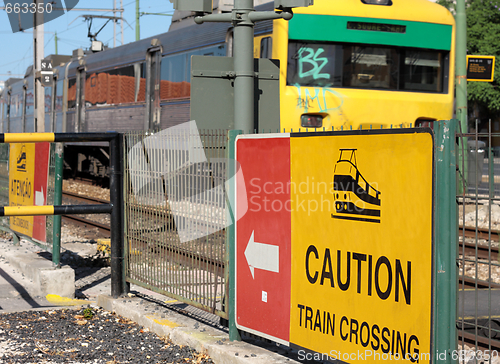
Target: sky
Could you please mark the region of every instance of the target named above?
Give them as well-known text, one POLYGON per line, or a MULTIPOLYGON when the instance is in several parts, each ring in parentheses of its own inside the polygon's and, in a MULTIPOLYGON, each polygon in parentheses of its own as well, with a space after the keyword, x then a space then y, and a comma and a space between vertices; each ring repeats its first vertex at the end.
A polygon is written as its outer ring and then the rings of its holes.
MULTIPOLYGON (((74 9, 55 19, 44 24, 44 57, 55 53, 55 32, 57 32, 58 42, 58 55, 71 55, 74 49, 81 48, 87 49, 90 45, 87 22, 80 15, 100 15, 113 16, 113 12, 80 11, 76 9, 113 9, 113 4, 116 3, 116 8, 120 8, 120 0, 80 0, 74 9)), ((4 81, 11 77, 23 78, 27 68, 33 63, 33 28, 22 32, 13 33, 10 25, 8 16, 5 10, 0 10, 0 81, 4 81)), ((151 15, 142 15, 140 19, 140 33, 141 39, 167 32, 171 21, 171 16, 151 15)), ((136 41, 136 0, 122 0, 124 11, 124 44, 136 41)), ((140 0, 140 12, 151 13, 173 13, 173 7, 169 0, 140 0)), ((111 20, 96 37, 106 45, 113 48, 113 24, 111 20)), ((96 33, 104 24, 107 19, 94 19, 91 32, 96 33)), ((121 25, 116 24, 116 46, 121 45, 121 25)), ((23 0, 31 4, 32 0, 23 0)), ((0 6, 4 5, 3 1, 0 1, 0 6)))

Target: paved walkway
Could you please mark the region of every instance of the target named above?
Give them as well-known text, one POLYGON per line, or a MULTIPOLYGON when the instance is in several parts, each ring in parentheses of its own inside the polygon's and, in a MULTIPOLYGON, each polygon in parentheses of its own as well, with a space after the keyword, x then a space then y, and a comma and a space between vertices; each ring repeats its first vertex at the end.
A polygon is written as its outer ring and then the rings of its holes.
MULTIPOLYGON (((298 363, 298 352, 274 343, 267 343, 248 336, 244 342, 229 342, 228 329, 219 325, 219 317, 170 298, 133 285, 128 296, 117 299, 111 299, 110 268, 101 266, 94 260, 90 267, 82 264, 85 260, 88 264, 89 259, 81 259, 93 254, 88 244, 64 244, 63 262, 73 262, 75 274, 76 299, 69 299, 55 295, 41 297, 36 295, 34 284, 20 268, 15 268, 13 262, 9 261, 10 257, 18 257, 20 252, 37 259, 41 257, 50 261, 50 255, 31 243, 22 241, 20 247, 14 247, 11 242, 0 239, 0 313, 34 310, 52 310, 57 308, 82 305, 89 305, 93 307, 100 307, 133 321, 162 337, 170 338, 174 344, 189 347, 207 355, 216 363, 260 363, 264 364, 298 363), (82 296, 86 299, 77 299, 82 296)), ((24 267, 31 265, 28 260, 24 267)), ((300 363, 307 363, 310 361, 300 361, 300 363)))

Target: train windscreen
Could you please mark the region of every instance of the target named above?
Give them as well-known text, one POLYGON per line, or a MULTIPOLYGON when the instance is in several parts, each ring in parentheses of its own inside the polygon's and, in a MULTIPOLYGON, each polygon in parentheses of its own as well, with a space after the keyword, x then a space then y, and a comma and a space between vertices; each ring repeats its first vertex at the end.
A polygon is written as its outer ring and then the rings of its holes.
POLYGON ((444 91, 443 84, 443 78, 445 66, 445 52, 437 50, 425 50, 412 48, 351 44, 306 42, 298 41, 290 41, 288 49, 287 85, 314 87, 337 87, 390 90, 432 92, 439 93, 444 91))

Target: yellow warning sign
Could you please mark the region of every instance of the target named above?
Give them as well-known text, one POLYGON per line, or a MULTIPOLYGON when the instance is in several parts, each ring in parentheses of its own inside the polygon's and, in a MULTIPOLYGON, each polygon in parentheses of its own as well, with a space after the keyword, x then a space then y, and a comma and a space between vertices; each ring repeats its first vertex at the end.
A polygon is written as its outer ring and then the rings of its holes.
POLYGON ((291 197, 292 257, 290 341, 293 345, 315 351, 324 359, 336 359, 346 362, 372 362, 399 360, 423 363, 430 362, 431 338, 432 277, 433 247, 432 234, 433 192, 433 139, 430 133, 398 132, 392 133, 298 137, 291 138, 291 197))
MULTIPOLYGON (((35 143, 16 143, 10 145, 9 170, 9 206, 30 206, 34 205, 34 186, 35 164, 35 143)), ((11 229, 28 236, 32 236, 33 230, 33 216, 15 216, 10 218, 10 225, 11 229)))

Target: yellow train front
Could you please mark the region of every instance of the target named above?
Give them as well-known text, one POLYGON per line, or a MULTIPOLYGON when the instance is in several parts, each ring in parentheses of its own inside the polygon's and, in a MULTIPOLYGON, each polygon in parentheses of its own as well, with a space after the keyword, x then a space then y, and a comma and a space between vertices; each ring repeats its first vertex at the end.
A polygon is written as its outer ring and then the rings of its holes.
POLYGON ((334 193, 335 209, 331 216, 337 219, 352 220, 376 223, 380 223, 381 215, 381 193, 362 176, 356 164, 355 149, 340 149, 340 156, 334 167, 333 187, 334 193))
POLYGON ((288 22, 276 20, 273 37, 273 58, 280 58, 281 78, 281 126, 288 131, 303 128, 350 130, 417 126, 426 125, 435 120, 446 120, 453 117, 455 24, 452 14, 442 6, 427 0, 315 0, 313 6, 294 9, 294 17, 288 22))

